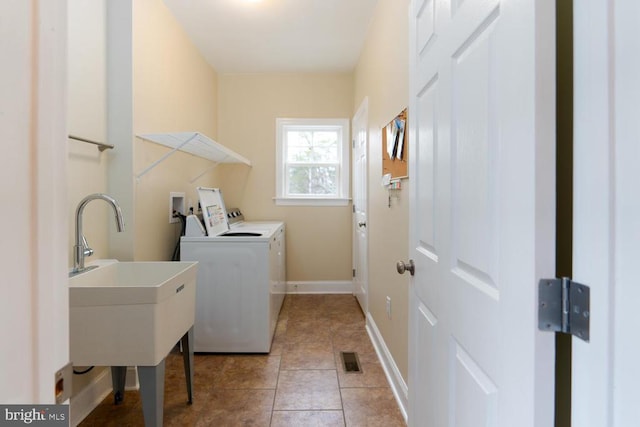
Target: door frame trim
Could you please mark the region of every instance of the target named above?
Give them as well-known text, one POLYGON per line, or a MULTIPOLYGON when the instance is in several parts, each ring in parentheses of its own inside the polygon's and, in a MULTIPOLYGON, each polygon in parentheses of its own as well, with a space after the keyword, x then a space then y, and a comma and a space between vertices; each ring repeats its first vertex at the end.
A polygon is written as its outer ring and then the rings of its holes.
MULTIPOLYGON (((369 101, 368 96, 365 96, 359 106, 352 119, 351 126, 351 140, 354 141, 355 128, 354 123, 358 120, 363 119, 366 133, 365 144, 365 149, 367 156, 367 162, 366 169, 364 173, 365 186, 364 193, 364 206, 368 222, 369 204, 369 184, 368 174, 369 148, 369 125, 368 121, 369 113, 369 101)), ((361 307, 366 314, 368 314, 369 290, 368 275, 369 265, 368 252, 369 232, 367 228, 366 232, 366 243, 364 248, 358 248, 362 251, 364 249, 364 256, 365 262, 364 275, 363 279, 365 283, 364 307, 361 307)), ((357 233, 355 211, 352 214, 352 265, 355 270, 357 264, 355 247, 357 238, 357 233)), ((354 167, 356 158, 352 152, 351 159, 352 180, 351 184, 352 188, 352 203, 355 203, 355 196, 353 188, 355 181, 354 177, 355 171, 354 167)), ((352 289, 356 295, 355 277, 352 278, 352 289)))

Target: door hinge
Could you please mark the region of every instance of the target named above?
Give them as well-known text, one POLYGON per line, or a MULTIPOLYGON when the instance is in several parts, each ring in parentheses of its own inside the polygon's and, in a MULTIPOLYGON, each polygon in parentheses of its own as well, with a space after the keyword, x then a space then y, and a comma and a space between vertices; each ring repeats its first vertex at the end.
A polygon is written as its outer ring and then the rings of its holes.
POLYGON ((354 203, 352 206, 352 212, 355 213, 356 211, 356 207, 354 203))
POLYGON ((568 278, 559 279, 541 279, 538 288, 538 326, 540 330, 565 333, 575 336, 589 343, 590 309, 590 290, 588 286, 575 282, 568 278))
POLYGON ((356 276, 356 269, 353 269, 352 272, 352 277, 355 278, 356 276))

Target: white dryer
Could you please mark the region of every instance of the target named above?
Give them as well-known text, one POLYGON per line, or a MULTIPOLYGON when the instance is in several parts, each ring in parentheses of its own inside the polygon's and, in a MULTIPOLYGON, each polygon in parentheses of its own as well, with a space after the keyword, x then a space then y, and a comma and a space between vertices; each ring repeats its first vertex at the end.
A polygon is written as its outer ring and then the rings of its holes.
POLYGON ((286 286, 285 267, 285 227, 282 221, 245 222, 239 210, 226 211, 220 189, 198 187, 206 236, 191 236, 187 235, 181 238, 180 248, 181 260, 199 261, 196 288, 196 315, 194 329, 194 352, 246 353, 269 353, 279 313, 284 299, 286 286))

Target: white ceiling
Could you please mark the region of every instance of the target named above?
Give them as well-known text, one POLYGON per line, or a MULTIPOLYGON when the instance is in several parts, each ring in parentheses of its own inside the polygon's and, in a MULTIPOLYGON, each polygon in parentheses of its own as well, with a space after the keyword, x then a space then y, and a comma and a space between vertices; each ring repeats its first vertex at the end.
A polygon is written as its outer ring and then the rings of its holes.
POLYGON ((377 0, 262 0, 257 2, 248 0, 163 0, 205 58, 220 73, 300 72, 350 71, 355 67, 363 45, 377 0))

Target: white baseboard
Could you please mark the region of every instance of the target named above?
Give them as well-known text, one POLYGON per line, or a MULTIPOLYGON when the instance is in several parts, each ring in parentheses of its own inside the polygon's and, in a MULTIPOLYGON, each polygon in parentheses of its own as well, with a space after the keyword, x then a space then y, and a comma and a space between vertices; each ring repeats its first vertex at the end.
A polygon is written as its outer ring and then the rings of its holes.
POLYGON ((366 328, 372 342, 383 367, 384 371, 400 409, 406 424, 408 421, 408 388, 387 346, 370 313, 366 314, 366 328))
MULTIPOLYGON (((89 384, 74 396, 70 399, 70 426, 76 426, 86 418, 108 395, 112 390, 111 370, 106 368, 89 384)), ((138 390, 139 386, 136 367, 127 367, 125 390, 138 390)))
POLYGON ((76 426, 90 414, 93 409, 99 405, 107 396, 112 389, 111 376, 110 369, 104 369, 94 380, 71 398, 70 403, 70 426, 76 426))
POLYGON ((292 281, 287 283, 286 288, 286 293, 291 294, 353 294, 353 285, 351 281, 292 281))

